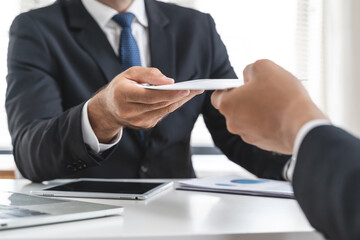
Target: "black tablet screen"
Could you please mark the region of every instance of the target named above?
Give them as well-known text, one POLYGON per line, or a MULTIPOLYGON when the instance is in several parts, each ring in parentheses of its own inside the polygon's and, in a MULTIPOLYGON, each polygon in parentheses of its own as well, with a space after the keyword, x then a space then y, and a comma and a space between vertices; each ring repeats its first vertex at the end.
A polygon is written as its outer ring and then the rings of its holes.
POLYGON ((52 191, 85 192, 91 192, 108 193, 131 194, 143 194, 156 187, 163 183, 156 183, 134 182, 118 182, 96 181, 89 181, 84 180, 80 181, 69 183, 46 189, 52 191))

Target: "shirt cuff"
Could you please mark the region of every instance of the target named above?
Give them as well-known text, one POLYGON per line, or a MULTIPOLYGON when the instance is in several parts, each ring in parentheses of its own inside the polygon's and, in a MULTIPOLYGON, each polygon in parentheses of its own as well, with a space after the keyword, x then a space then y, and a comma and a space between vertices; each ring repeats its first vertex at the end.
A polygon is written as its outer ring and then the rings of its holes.
POLYGON ((121 140, 122 134, 123 131, 121 129, 116 139, 113 140, 112 143, 108 144, 99 143, 99 142, 91 126, 88 116, 88 105, 89 101, 87 101, 84 105, 82 110, 81 123, 82 132, 83 140, 90 148, 94 153, 98 154, 109 149, 114 146, 121 140))
POLYGON ((285 179, 289 181, 292 181, 296 163, 297 159, 298 152, 303 141, 306 135, 313 129, 320 126, 327 125, 331 125, 330 121, 329 120, 321 119, 317 119, 319 120, 314 120, 310 121, 303 125, 297 134, 294 144, 293 150, 293 154, 289 162, 286 164, 285 169, 285 179))

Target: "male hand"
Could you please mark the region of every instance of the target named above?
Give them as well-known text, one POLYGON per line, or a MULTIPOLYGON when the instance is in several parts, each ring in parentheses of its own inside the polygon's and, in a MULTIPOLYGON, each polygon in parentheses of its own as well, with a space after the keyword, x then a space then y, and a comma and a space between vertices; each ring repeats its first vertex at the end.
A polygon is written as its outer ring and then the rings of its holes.
POLYGON ((292 153, 294 141, 298 132, 303 125, 309 121, 316 119, 328 119, 315 105, 310 98, 307 92, 298 79, 296 79, 293 75, 274 63, 268 60, 260 60, 252 64, 247 66, 244 71, 244 77, 245 85, 228 91, 218 91, 214 92, 211 99, 214 106, 225 116, 228 130, 233 133, 240 135, 244 141, 264 149, 288 154, 292 153))
POLYGON ((90 124, 100 143, 108 143, 116 136, 123 127, 128 127, 136 129, 146 129, 154 127, 160 120, 170 113, 174 111, 192 98, 197 95, 203 93, 203 91, 191 91, 187 90, 175 91, 161 91, 145 89, 134 85, 137 83, 148 83, 154 85, 172 84, 175 80, 165 77, 159 70, 154 68, 132 67, 114 78, 107 86, 100 91, 89 101, 88 108, 88 113, 90 124))

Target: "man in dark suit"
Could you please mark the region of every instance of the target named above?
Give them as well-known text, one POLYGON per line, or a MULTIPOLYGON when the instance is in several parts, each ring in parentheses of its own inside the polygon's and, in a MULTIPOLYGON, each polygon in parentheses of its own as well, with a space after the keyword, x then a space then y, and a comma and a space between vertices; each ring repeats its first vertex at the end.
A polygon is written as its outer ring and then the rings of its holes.
POLYGON ((268 150, 272 150, 287 153, 294 153, 287 171, 287 178, 292 181, 296 198, 313 226, 328 238, 346 240, 360 239, 360 189, 360 140, 348 133, 330 124, 329 120, 315 105, 300 82, 291 74, 269 60, 260 60, 244 69, 244 77, 247 82, 244 86, 228 91, 218 91, 213 94, 212 99, 213 104, 225 115, 228 127, 231 132, 238 134, 247 142, 268 150))
MULTIPOLYGON (((212 78, 236 78, 224 45, 216 31, 213 19, 208 15, 193 10, 151 0, 98 0, 60 0, 50 6, 21 14, 14 21, 10 30, 6 105, 10 132, 12 137, 16 164, 23 176, 34 181, 40 181, 58 178, 93 177, 104 178, 179 178, 196 177, 191 161, 190 136, 196 120, 201 113, 215 143, 230 159, 256 174, 263 177, 281 179, 284 166, 289 157, 261 150, 242 141, 240 137, 231 134, 227 131, 224 119, 211 105, 210 92, 170 91, 161 92, 139 88, 135 83, 166 84, 193 79, 212 78), (139 67, 128 68, 130 58, 123 58, 121 43, 122 32, 126 28, 128 41, 137 40, 138 64, 130 64, 156 68, 152 69, 139 67), (115 15, 129 11, 130 26, 121 25, 123 20, 116 20, 115 15)), ((134 42, 126 42, 132 46, 134 42)))

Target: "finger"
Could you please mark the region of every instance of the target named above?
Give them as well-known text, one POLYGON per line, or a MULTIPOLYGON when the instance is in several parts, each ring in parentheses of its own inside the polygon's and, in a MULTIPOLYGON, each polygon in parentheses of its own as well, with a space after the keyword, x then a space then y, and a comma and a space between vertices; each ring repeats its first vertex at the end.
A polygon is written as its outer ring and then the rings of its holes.
POLYGON ((138 113, 143 113, 153 111, 159 109, 164 108, 180 100, 179 98, 178 100, 174 101, 166 101, 153 104, 137 103, 130 103, 135 107, 133 108, 137 110, 133 110, 138 113))
POLYGON ((168 114, 174 111, 183 105, 197 95, 201 94, 204 91, 191 91, 189 95, 186 97, 165 107, 157 110, 160 114, 161 119, 162 118, 168 114))
POLYGON ((174 80, 165 76, 166 75, 162 74, 160 70, 156 68, 135 67, 133 67, 128 69, 128 70, 124 72, 124 77, 130 80, 134 81, 138 83, 148 83, 152 85, 160 85, 173 84, 174 80))
POLYGON ((198 95, 200 95, 206 91, 204 90, 191 90, 191 94, 195 94, 195 96, 198 95))
POLYGON ((144 126, 149 124, 147 122, 155 121, 152 119, 156 118, 157 119, 163 117, 161 115, 162 111, 164 116, 173 111, 173 107, 177 104, 181 106, 181 105, 188 101, 195 96, 202 93, 204 91, 193 91, 186 97, 179 100, 175 102, 163 102, 155 104, 149 104, 129 103, 121 107, 118 112, 119 117, 124 121, 126 126, 130 126, 134 128, 147 128, 144 126))
POLYGON ((173 99, 170 101, 165 101, 152 104, 145 103, 132 103, 137 105, 136 107, 138 110, 138 112, 147 112, 163 108, 167 107, 175 103, 186 99, 190 99, 195 96, 203 93, 205 91, 203 90, 197 90, 195 91, 190 91, 190 93, 189 95, 185 97, 181 97, 174 99, 173 99))
POLYGON ((253 72, 253 64, 250 64, 248 65, 244 68, 243 73, 244 82, 245 84, 251 81, 252 76, 253 72))
POLYGON ((193 91, 190 95, 183 99, 170 105, 163 108, 159 109, 149 112, 144 113, 144 115, 140 116, 140 119, 145 119, 147 120, 140 125, 142 126, 136 126, 145 129, 151 128, 155 126, 158 122, 169 114, 173 112, 179 108, 194 97, 199 94, 199 91, 193 91))
POLYGON ((188 90, 158 90, 146 89, 139 87, 135 85, 131 85, 124 94, 127 102, 134 103, 154 104, 162 102, 171 101, 175 102, 181 98, 188 96, 191 92, 188 90))
POLYGON ((212 105, 217 109, 218 109, 221 114, 227 114, 229 109, 231 109, 235 104, 237 105, 241 103, 234 102, 237 100, 234 100, 237 95, 237 92, 241 91, 241 89, 245 86, 242 86, 240 87, 224 90, 218 90, 213 93, 216 93, 212 95, 211 100, 212 105))
POLYGON ((224 95, 224 91, 222 90, 216 90, 216 92, 215 90, 211 96, 211 102, 214 107, 214 108, 219 109, 223 95, 224 95))
POLYGON ((144 113, 156 110, 170 106, 172 104, 182 100, 185 97, 174 99, 170 101, 165 101, 152 104, 142 103, 130 103, 130 105, 133 109, 132 111, 135 113, 144 113))

